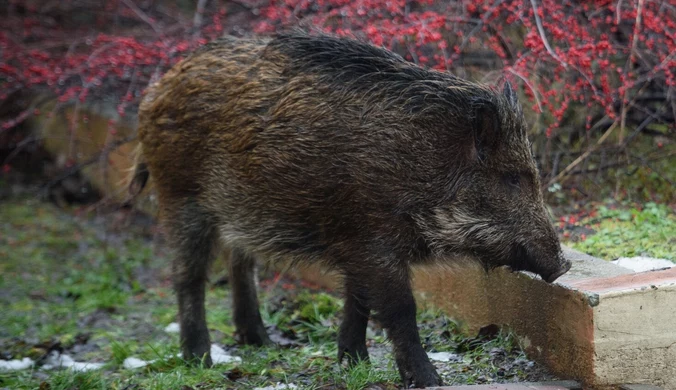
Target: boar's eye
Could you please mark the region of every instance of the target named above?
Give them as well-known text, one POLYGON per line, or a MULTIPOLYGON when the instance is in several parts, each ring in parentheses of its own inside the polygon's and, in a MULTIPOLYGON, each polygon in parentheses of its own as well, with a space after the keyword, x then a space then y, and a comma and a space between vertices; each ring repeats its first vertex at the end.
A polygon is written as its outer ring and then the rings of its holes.
POLYGON ((519 189, 520 187, 521 179, 521 175, 517 174, 510 173, 505 175, 504 178, 505 183, 514 188, 515 189, 519 189))

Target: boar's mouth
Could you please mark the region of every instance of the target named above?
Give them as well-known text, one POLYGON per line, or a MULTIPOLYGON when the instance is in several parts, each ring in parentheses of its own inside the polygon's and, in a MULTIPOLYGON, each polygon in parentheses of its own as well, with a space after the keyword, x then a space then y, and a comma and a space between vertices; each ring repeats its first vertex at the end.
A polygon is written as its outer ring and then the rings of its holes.
POLYGON ((567 262, 560 270, 553 273, 549 276, 545 278, 543 275, 543 277, 548 283, 552 283, 561 276, 568 272, 571 266, 571 262, 567 262))

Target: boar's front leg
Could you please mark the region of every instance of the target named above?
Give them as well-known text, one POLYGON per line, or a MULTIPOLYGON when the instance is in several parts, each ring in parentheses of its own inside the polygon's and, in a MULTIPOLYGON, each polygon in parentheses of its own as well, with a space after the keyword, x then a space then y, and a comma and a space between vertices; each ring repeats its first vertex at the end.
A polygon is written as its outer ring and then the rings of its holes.
POLYGON ((366 287, 359 284, 359 279, 352 275, 347 274, 345 277, 345 301, 343 317, 339 333, 338 344, 338 356, 339 364, 346 357, 349 365, 353 365, 359 361, 364 361, 368 362, 368 353, 366 345, 366 332, 370 310, 367 305, 367 294, 366 287))
POLYGON ((442 385, 441 379, 422 347, 417 328, 416 317, 416 305, 411 288, 408 268, 404 265, 397 267, 380 268, 369 273, 371 278, 368 285, 371 305, 374 312, 374 318, 386 329, 388 337, 392 342, 396 363, 405 386, 419 388, 442 385))

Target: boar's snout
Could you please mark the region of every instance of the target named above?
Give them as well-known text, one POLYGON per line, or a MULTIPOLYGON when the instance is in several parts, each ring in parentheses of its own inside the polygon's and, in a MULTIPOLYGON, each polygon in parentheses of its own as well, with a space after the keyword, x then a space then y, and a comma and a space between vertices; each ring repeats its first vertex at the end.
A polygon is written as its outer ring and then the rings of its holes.
POLYGON ((569 270, 571 265, 570 260, 566 259, 563 255, 563 253, 559 250, 557 254, 552 258, 545 259, 544 263, 540 263, 539 266, 540 267, 536 266, 535 272, 542 277, 542 279, 548 283, 554 283, 554 281, 564 275, 569 270))
POLYGON ((549 283, 553 283, 556 280, 563 275, 568 272, 571 267, 571 262, 564 257, 562 253, 559 253, 557 257, 556 262, 557 266, 553 269, 542 272, 540 274, 545 281, 549 283))
POLYGON ((571 269, 571 264, 570 260, 566 259, 559 248, 548 250, 542 250, 542 248, 535 248, 517 244, 513 249, 512 260, 510 267, 514 270, 523 270, 535 273, 542 277, 542 279, 549 283, 552 283, 571 269))

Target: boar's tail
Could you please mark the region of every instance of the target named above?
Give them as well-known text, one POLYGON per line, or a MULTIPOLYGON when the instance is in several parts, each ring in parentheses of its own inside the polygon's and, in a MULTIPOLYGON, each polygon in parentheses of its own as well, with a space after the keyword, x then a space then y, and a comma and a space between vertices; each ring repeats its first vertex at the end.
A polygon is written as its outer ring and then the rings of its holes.
POLYGON ((128 192, 130 200, 134 198, 141 193, 146 185, 150 175, 145 161, 143 155, 141 145, 139 145, 136 152, 136 159, 132 174, 128 186, 128 192))

